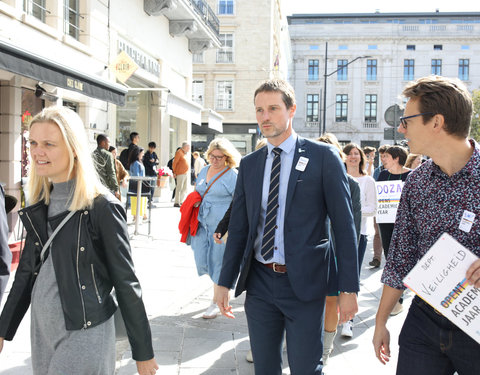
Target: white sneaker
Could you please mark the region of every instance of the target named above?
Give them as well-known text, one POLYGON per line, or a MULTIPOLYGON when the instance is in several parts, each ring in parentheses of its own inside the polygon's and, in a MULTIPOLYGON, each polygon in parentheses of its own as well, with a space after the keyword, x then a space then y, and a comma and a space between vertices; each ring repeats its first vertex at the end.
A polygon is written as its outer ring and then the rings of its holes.
POLYGON ((205 312, 202 317, 202 318, 207 319, 213 319, 217 317, 217 316, 220 312, 219 307, 214 303, 213 302, 205 312))
POLYGON ((403 305, 399 302, 397 302, 390 314, 390 316, 395 316, 399 314, 403 311, 403 305))
POLYGON ((249 350, 246 355, 246 359, 249 363, 253 363, 253 355, 251 350, 249 350))
POLYGON ((349 338, 353 337, 353 321, 351 320, 343 324, 341 335, 345 337, 349 337, 349 338))

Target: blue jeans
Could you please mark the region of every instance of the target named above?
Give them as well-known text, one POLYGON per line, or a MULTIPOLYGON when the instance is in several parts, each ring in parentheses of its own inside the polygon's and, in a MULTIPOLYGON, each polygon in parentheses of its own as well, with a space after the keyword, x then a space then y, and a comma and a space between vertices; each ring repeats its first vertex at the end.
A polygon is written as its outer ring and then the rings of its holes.
POLYGON ((480 345, 446 318, 442 316, 417 296, 413 300, 399 337, 399 344, 400 348, 396 375, 452 375, 456 371, 461 375, 478 375, 480 371, 480 345))

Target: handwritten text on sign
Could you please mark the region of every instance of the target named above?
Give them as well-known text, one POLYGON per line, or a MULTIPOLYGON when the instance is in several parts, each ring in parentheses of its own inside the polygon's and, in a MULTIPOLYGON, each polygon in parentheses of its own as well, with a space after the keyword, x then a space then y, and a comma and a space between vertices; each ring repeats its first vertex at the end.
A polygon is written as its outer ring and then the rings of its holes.
POLYGON ((474 254, 445 232, 422 258, 404 279, 404 284, 478 342, 480 343, 480 289, 470 286, 465 278, 466 271, 477 258, 474 254))
POLYGON ((376 219, 377 223, 395 223, 396 214, 402 191, 404 183, 400 180, 395 180, 393 181, 382 181, 376 182, 376 189, 378 205, 377 206, 377 214, 376 219))

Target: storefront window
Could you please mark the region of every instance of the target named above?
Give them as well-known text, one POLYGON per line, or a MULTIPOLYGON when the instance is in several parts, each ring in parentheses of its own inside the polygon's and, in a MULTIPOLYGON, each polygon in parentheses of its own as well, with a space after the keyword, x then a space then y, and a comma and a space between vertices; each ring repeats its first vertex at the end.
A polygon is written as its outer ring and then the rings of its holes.
POLYGON ((22 124, 21 132, 22 136, 21 161, 21 174, 22 178, 27 177, 29 165, 29 151, 28 144, 29 134, 28 129, 32 118, 44 108, 44 101, 36 96, 34 90, 27 89, 23 88, 22 91, 22 116, 21 120, 22 124))
POLYGON ((130 144, 129 136, 131 132, 135 132, 139 133, 140 139, 140 144, 144 146, 150 141, 149 125, 150 119, 150 98, 151 92, 147 91, 130 91, 126 96, 125 107, 117 107, 117 117, 118 125, 117 129, 116 146, 119 147, 126 147, 130 144))

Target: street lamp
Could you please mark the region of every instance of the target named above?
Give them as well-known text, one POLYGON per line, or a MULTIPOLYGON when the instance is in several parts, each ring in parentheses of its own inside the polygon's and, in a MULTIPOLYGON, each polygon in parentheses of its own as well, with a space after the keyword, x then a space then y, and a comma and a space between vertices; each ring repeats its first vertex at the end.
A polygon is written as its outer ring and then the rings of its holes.
POLYGON ((325 47, 325 60, 324 81, 323 104, 323 118, 322 125, 323 126, 319 127, 320 131, 320 136, 325 133, 326 129, 326 102, 327 94, 326 96, 327 88, 327 78, 332 75, 336 73, 359 59, 369 58, 372 56, 359 56, 350 61, 346 64, 341 67, 330 73, 327 73, 327 64, 328 46, 328 42, 326 42, 325 47))

